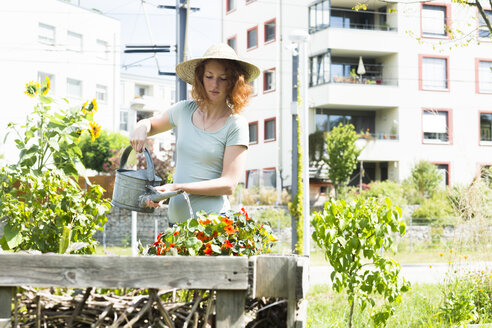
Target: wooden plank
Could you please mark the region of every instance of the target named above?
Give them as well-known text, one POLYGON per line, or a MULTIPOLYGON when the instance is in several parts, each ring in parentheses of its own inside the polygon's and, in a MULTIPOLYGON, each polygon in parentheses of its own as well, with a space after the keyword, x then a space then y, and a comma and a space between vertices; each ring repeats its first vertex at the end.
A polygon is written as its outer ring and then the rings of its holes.
POLYGON ((6 287, 0 286, 0 328, 6 328, 10 327, 11 319, 12 295, 13 291, 13 287, 6 287))
POLYGON ((147 256, 135 257, 125 256, 89 255, 69 255, 47 254, 38 255, 26 254, 0 254, 0 286, 9 286, 28 285, 40 287, 74 287, 131 288, 204 289, 227 290, 248 290, 248 257, 213 257, 147 256))
POLYGON ((243 319, 245 304, 245 300, 247 295, 247 291, 237 291, 218 290, 216 293, 216 328, 243 328, 243 319))
POLYGON ((290 287, 288 274, 289 272, 289 265, 291 258, 296 264, 296 277, 292 283, 296 291, 296 299, 303 298, 309 286, 309 258, 304 256, 291 255, 287 256, 277 255, 260 255, 262 256, 252 257, 249 262, 255 262, 255 277, 252 281, 252 298, 265 297, 271 297, 288 298, 290 287))
POLYGON ((287 311, 287 328, 295 328, 296 316, 297 299, 296 298, 296 289, 297 267, 296 258, 292 257, 288 258, 287 269, 288 270, 287 275, 288 296, 287 311))

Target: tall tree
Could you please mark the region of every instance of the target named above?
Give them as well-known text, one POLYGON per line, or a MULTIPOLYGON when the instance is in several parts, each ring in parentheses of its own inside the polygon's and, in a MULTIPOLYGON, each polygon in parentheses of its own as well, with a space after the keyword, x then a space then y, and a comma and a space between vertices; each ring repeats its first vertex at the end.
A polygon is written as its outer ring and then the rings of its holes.
POLYGON ((349 124, 343 125, 341 122, 337 127, 333 128, 326 136, 326 155, 323 159, 328 166, 328 175, 335 189, 336 196, 340 188, 348 183, 350 176, 357 166, 358 158, 362 150, 357 148, 356 143, 358 136, 353 125, 349 124))

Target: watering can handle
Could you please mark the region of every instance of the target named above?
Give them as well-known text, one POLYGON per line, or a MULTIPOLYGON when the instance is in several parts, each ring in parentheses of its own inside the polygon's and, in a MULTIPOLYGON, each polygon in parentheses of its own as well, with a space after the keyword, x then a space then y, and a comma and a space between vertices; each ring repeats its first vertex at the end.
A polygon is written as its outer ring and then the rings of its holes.
MULTIPOLYGON (((152 159, 149 150, 145 147, 144 146, 143 150, 146 160, 146 171, 147 181, 151 181, 153 182, 155 180, 154 167, 152 159)), ((123 169, 127 163, 128 157, 133 148, 131 145, 126 147, 120 159, 120 169, 123 169)))

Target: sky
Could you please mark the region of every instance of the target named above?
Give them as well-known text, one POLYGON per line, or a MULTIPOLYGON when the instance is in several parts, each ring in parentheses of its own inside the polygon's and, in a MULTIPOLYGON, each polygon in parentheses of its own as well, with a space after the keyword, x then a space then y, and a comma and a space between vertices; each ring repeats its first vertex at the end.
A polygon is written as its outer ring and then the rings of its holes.
MULTIPOLYGON (((95 9, 107 16, 117 19, 121 22, 121 39, 122 51, 126 45, 176 45, 176 10, 156 8, 159 5, 176 5, 176 0, 71 0, 71 3, 90 10, 95 9)), ((211 44, 220 42, 221 38, 221 22, 220 24, 222 0, 190 0, 190 6, 201 8, 195 12, 190 11, 187 34, 187 50, 188 58, 200 57, 211 44)), ((152 54, 122 54, 121 61, 122 68, 121 72, 157 77, 159 69, 162 71, 173 72, 176 64, 176 52, 157 54, 157 62, 152 54)))

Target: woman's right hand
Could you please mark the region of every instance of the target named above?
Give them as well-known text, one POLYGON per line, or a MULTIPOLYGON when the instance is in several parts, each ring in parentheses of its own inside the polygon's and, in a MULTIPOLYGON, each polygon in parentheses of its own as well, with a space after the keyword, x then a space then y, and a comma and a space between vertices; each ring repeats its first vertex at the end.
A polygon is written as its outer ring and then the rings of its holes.
POLYGON ((145 119, 141 120, 137 123, 135 128, 132 132, 130 136, 130 143, 133 148, 136 152, 140 152, 143 150, 147 137, 148 133, 150 129, 150 122, 148 119, 145 119))

